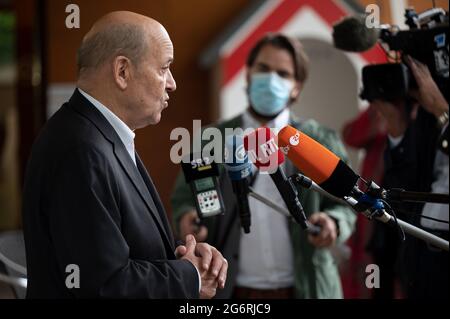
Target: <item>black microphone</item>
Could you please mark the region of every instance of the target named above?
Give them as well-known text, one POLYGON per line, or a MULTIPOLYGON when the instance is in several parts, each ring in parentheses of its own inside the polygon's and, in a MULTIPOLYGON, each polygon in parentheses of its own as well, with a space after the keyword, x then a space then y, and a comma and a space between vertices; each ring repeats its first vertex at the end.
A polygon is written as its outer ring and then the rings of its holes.
POLYGON ((214 158, 210 156, 203 156, 199 153, 192 153, 182 159, 182 168, 186 181, 190 186, 198 214, 200 219, 217 215, 222 214, 225 212, 224 204, 218 180, 219 172, 218 165, 214 162, 214 158))
POLYGON ((287 207, 289 212, 296 222, 304 229, 313 235, 317 235, 321 230, 320 226, 311 224, 307 219, 302 206, 298 198, 298 191, 290 180, 288 180, 284 172, 280 166, 284 161, 284 155, 278 148, 275 141, 275 134, 268 128, 260 128, 245 136, 244 141, 244 146, 253 164, 263 172, 269 173, 281 196, 287 207))
POLYGON ((366 26, 366 15, 357 15, 355 16, 346 17, 333 25, 333 41, 336 48, 346 51, 353 52, 362 52, 371 49, 377 42, 380 36, 380 29, 376 28, 370 28, 366 26))
POLYGON ((242 136, 233 135, 235 136, 228 136, 225 141, 225 167, 227 170, 229 178, 231 179, 233 190, 236 196, 240 219, 241 226, 245 233, 250 233, 251 217, 248 199, 249 189, 249 185, 248 178, 251 177, 251 166, 244 148, 242 136))

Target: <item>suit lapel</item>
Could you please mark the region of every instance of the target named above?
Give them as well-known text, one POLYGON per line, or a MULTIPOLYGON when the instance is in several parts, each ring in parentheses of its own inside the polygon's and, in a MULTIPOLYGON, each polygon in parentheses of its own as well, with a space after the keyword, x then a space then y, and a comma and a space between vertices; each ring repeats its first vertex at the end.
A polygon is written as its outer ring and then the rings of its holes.
MULTIPOLYGON (((174 248, 173 241, 171 239, 170 232, 167 232, 167 225, 162 220, 158 209, 153 200, 154 197, 150 194, 150 188, 144 183, 144 179, 139 172, 115 130, 99 111, 86 99, 76 89, 69 102, 69 103, 73 108, 91 121, 95 125, 108 141, 110 141, 113 145, 114 154, 131 181, 143 201, 146 205, 151 215, 161 232, 161 236, 169 249, 167 251, 171 250, 171 255, 173 255, 174 248)), ((163 208, 161 204, 159 208, 163 208)))
POLYGON ((154 197, 151 195, 150 190, 144 182, 144 180, 135 164, 133 162, 130 156, 127 151, 123 145, 119 146, 115 145, 114 150, 116 156, 132 182, 138 192, 140 196, 147 206, 159 229, 160 229, 161 235, 173 252, 173 241, 170 240, 167 230, 166 225, 161 218, 160 213, 154 201, 154 197))
POLYGON ((150 194, 156 207, 156 210, 159 214, 160 220, 164 227, 165 231, 169 238, 171 245, 173 245, 174 241, 171 230, 169 226, 166 214, 155 186, 154 186, 153 182, 144 165, 137 153, 136 154, 136 164, 142 178, 146 185, 146 187, 150 194))

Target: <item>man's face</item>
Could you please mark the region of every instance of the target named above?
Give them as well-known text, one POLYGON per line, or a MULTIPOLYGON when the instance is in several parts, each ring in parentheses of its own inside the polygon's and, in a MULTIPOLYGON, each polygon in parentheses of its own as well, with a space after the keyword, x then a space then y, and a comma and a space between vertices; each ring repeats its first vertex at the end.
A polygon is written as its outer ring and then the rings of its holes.
POLYGON ((130 101, 129 109, 132 113, 133 123, 135 129, 159 123, 163 109, 168 108, 169 92, 175 91, 176 84, 171 72, 170 67, 173 60, 173 46, 168 34, 164 31, 149 43, 148 50, 139 64, 134 69, 134 77, 131 82, 130 101))
POLYGON ((296 99, 299 93, 300 85, 295 78, 295 68, 294 61, 290 53, 285 49, 279 48, 269 44, 267 44, 261 48, 252 66, 248 69, 247 78, 248 85, 250 83, 252 75, 256 73, 275 72, 282 78, 293 82, 293 88, 291 92, 291 99, 296 99))

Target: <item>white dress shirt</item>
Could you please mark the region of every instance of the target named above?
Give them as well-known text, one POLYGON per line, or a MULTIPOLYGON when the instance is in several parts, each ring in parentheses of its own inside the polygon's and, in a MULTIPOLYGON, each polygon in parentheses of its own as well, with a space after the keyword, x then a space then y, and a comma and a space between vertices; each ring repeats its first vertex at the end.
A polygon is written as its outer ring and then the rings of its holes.
POLYGON ((136 165, 135 151, 135 147, 134 143, 135 133, 117 116, 108 108, 89 94, 78 88, 81 94, 87 99, 98 109, 111 125, 119 136, 126 149, 134 163, 136 165))
MULTIPOLYGON (((251 230, 248 235, 242 231, 239 250, 239 259, 237 281, 238 286, 260 289, 270 289, 285 288, 294 285, 294 271, 293 250, 287 218, 254 198, 249 196, 249 206, 251 214, 251 230)), ((268 174, 258 174, 253 186, 254 190, 268 199, 287 209, 281 196, 271 178, 268 174)), ((273 120, 264 126, 274 129, 275 134, 289 123, 290 110, 286 109, 273 120)), ((262 125, 247 111, 243 115, 243 129, 257 128, 262 125)))

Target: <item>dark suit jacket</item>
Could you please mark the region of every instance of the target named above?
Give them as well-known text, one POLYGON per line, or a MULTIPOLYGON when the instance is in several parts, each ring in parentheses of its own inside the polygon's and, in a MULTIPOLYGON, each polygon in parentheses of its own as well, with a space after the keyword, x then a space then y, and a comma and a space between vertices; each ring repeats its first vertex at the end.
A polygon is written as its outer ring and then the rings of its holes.
POLYGON ((199 283, 196 269, 190 262, 176 259, 174 253, 174 240, 161 201, 151 180, 138 156, 136 167, 116 132, 99 111, 76 90, 68 103, 64 104, 47 123, 34 145, 27 170, 23 198, 23 218, 27 257, 28 285, 27 298, 110 297, 115 298, 198 298, 199 283), (72 264, 79 266, 80 287, 69 289, 66 285, 66 280, 73 283, 73 271, 66 267, 72 264))
MULTIPOLYGON (((386 189, 395 188, 402 188, 408 191, 425 192, 430 192, 432 184, 436 178, 433 171, 436 154, 439 147, 438 142, 441 136, 441 129, 437 124, 436 117, 420 107, 415 121, 410 124, 400 144, 394 148, 388 148, 385 155, 386 171, 383 185, 386 189)), ((449 259, 448 252, 433 248, 422 240, 406 234, 406 241, 400 244, 398 258, 399 273, 405 285, 408 298, 419 299, 429 298, 434 299, 449 299, 449 274, 448 269, 449 259)), ((418 227, 422 228, 420 221, 424 203, 396 202, 392 201, 391 204, 398 217, 418 227)), ((380 253, 385 255, 393 249, 397 249, 399 235, 396 230, 386 228, 379 232, 373 232, 382 238, 375 238, 378 243, 375 247, 380 253), (386 234, 386 238, 382 237, 386 234)), ((433 233, 438 236, 448 240, 448 231, 437 231, 425 228, 425 230, 433 233)))

